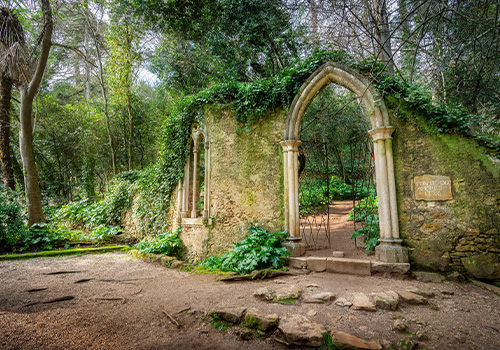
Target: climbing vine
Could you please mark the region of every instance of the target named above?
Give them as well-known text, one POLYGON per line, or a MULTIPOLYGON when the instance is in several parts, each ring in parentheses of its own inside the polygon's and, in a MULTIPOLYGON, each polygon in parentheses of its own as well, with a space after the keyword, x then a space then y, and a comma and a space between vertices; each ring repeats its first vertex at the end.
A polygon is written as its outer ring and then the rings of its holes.
MULTIPOLYGON (((185 161, 189 151, 187 146, 192 124, 203 120, 203 110, 206 105, 226 106, 231 109, 238 126, 237 132, 246 132, 264 117, 265 111, 281 107, 287 108, 302 85, 316 69, 328 61, 340 63, 366 76, 378 90, 382 97, 401 101, 407 109, 417 111, 433 128, 436 133, 458 133, 473 137, 486 146, 500 152, 500 145, 496 141, 480 135, 473 135, 470 131, 470 126, 477 121, 478 116, 468 114, 464 109, 454 106, 445 106, 437 103, 420 87, 407 84, 402 79, 386 76, 383 65, 374 58, 361 61, 356 61, 344 51, 318 50, 314 54, 283 71, 279 75, 269 79, 245 83, 239 82, 228 82, 180 99, 174 105, 166 119, 162 136, 162 148, 160 161, 142 172, 138 180, 140 190, 137 213, 141 220, 139 229, 145 232, 164 232, 168 227, 168 212, 171 206, 173 192, 178 182, 183 176, 185 161)), ((401 118, 409 117, 397 115, 401 118)))

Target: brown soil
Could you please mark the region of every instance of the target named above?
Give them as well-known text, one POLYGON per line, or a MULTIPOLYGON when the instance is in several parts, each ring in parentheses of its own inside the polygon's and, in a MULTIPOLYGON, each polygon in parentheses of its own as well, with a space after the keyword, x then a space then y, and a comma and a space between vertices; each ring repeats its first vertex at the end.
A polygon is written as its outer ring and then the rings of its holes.
POLYGON ((280 277, 276 280, 225 283, 216 281, 217 276, 192 274, 141 261, 122 253, 56 258, 43 258, 20 261, 0 262, 0 349, 257 349, 261 350, 286 348, 272 339, 279 336, 279 330, 265 338, 243 341, 238 335, 240 328, 234 325, 228 332, 222 332, 212 326, 206 317, 206 312, 217 306, 239 306, 254 307, 281 315, 298 313, 305 315, 310 309, 317 312, 311 319, 324 325, 329 329, 334 328, 365 338, 378 338, 386 345, 422 334, 419 344, 429 349, 497 349, 500 342, 500 297, 469 283, 425 283, 407 279, 389 279, 377 276, 363 277, 322 273, 312 273, 308 275, 280 277), (295 305, 269 304, 259 301, 252 295, 253 291, 263 286, 277 286, 281 284, 293 284, 301 286, 306 293, 329 291, 340 297, 352 298, 353 293, 400 290, 408 286, 430 289, 437 294, 433 299, 439 307, 439 312, 424 306, 403 305, 397 312, 378 311, 369 313, 342 308, 333 304, 328 305, 299 303, 295 305), (409 327, 407 334, 392 330, 393 318, 403 318, 409 327), (45 304, 40 303, 71 295, 75 299, 45 304), (171 315, 180 325, 179 329, 167 315, 171 315), (34 293, 29 290, 47 288, 34 293), (48 274, 67 271, 72 273, 48 274), (319 287, 306 287, 314 283, 319 287))
MULTIPOLYGON (((332 251, 340 251, 344 252, 346 258, 363 259, 363 260, 372 259, 373 255, 366 255, 364 248, 364 244, 359 237, 356 241, 351 239, 352 234, 355 229, 353 221, 347 221, 347 217, 353 206, 352 200, 347 200, 343 201, 335 201, 329 204, 329 210, 330 248, 319 248, 309 247, 306 256, 332 256, 332 251)), ((301 220, 301 225, 307 227, 306 232, 301 232, 301 234, 311 235, 312 234, 317 235, 314 240, 323 244, 328 242, 325 230, 316 230, 319 223, 326 221, 319 218, 312 219, 307 219, 314 225, 304 224, 302 217, 301 220), (311 226, 313 227, 311 231, 311 226)), ((313 242, 312 239, 307 239, 308 242, 313 242)), ((356 227, 360 227, 359 222, 356 227)))

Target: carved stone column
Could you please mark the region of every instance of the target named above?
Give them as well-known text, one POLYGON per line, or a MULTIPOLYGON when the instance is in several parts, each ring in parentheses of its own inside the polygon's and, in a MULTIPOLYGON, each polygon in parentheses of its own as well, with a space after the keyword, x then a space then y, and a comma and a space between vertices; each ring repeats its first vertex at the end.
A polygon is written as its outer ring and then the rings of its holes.
POLYGON ((196 126, 192 130, 193 148, 193 177, 192 181, 193 190, 192 201, 192 205, 191 218, 197 218, 198 214, 197 208, 197 204, 199 192, 198 171, 198 146, 200 134, 200 129, 196 126))
POLYGON ((183 201, 182 208, 181 217, 183 218, 187 218, 188 216, 189 196, 190 188, 189 190, 190 176, 190 162, 191 164, 190 156, 188 156, 188 158, 186 162, 184 179, 183 184, 182 203, 183 201))
POLYGON ((209 213, 209 207, 210 203, 209 199, 210 189, 210 151, 209 142, 205 140, 204 148, 205 146, 205 177, 204 200, 204 204, 203 217, 202 221, 205 223, 208 223, 209 213))
POLYGON ((183 189, 182 182, 183 181, 179 180, 178 184, 178 188, 177 207, 177 224, 180 226, 182 222, 183 202, 183 189))
POLYGON ((288 215, 288 226, 289 236, 287 240, 289 240, 283 244, 289 249, 291 256, 300 256, 305 254, 305 245, 301 242, 300 231, 299 204, 299 198, 298 194, 299 186, 298 171, 299 167, 298 162, 298 148, 302 142, 300 141, 289 140, 281 142, 283 148, 285 172, 286 183, 285 188, 288 193, 285 193, 285 198, 288 199, 288 213, 287 213, 285 208, 285 217, 288 215))
POLYGON ((390 126, 386 126, 373 129, 369 131, 374 143, 375 165, 376 175, 380 232, 379 244, 375 249, 376 259, 383 262, 394 263, 408 263, 408 253, 407 248, 401 246, 402 241, 399 237, 399 229, 397 208, 392 147, 392 134, 395 129, 390 126))

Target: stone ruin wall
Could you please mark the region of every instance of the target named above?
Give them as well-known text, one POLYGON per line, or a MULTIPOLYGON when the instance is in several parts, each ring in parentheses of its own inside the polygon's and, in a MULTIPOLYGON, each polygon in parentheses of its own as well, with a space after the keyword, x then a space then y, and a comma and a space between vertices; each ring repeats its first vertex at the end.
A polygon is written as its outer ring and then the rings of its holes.
POLYGON ((426 131, 424 123, 416 117, 404 122, 393 117, 391 123, 397 128, 394 137, 394 153, 400 229, 401 236, 410 251, 410 261, 412 265, 438 271, 448 271, 453 270, 471 275, 477 278, 496 280, 500 279, 500 161, 491 156, 473 140, 457 135, 434 135, 426 131), (444 195, 441 200, 419 200, 419 187, 414 184, 421 175, 436 175, 448 177, 450 181, 451 198, 444 195))

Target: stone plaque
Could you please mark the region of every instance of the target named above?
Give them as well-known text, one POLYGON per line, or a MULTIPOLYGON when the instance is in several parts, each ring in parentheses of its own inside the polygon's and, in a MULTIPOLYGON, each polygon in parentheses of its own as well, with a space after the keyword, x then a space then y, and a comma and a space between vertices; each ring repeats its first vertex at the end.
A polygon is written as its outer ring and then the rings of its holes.
POLYGON ((444 201, 448 200, 453 199, 451 188, 451 181, 450 177, 446 176, 426 175, 421 176, 417 176, 414 178, 415 200, 434 201, 444 201))

